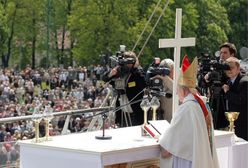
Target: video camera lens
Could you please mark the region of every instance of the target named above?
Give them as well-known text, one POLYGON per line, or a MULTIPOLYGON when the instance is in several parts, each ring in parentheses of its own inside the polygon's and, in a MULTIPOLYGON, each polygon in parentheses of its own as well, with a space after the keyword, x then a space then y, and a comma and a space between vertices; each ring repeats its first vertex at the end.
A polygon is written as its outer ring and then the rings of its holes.
POLYGON ((157 75, 164 76, 171 74, 170 73, 170 69, 165 67, 160 67, 160 58, 154 58, 153 62, 149 68, 148 69, 146 75, 146 79, 148 87, 153 90, 162 91, 163 89, 163 82, 161 78, 154 77, 157 75))

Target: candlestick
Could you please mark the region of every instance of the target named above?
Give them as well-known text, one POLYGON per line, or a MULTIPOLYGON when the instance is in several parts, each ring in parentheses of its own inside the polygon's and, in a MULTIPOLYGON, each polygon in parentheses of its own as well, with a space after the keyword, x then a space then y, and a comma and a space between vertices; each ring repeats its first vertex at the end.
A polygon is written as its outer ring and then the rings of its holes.
POLYGON ((155 96, 154 96, 151 101, 151 106, 153 110, 153 113, 152 120, 156 120, 156 110, 159 108, 160 104, 159 99, 155 96))

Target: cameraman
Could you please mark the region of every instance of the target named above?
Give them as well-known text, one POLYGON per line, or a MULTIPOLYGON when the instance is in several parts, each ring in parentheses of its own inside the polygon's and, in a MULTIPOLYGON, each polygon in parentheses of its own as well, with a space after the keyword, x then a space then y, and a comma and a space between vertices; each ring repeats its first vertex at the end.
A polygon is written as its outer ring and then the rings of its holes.
POLYGON ((248 114, 247 116, 248 110, 248 103, 247 105, 248 99, 248 76, 246 75, 242 75, 240 71, 240 62, 237 58, 233 57, 229 57, 226 61, 228 64, 230 68, 230 70, 226 70, 225 72, 228 77, 228 84, 224 84, 222 88, 223 88, 225 95, 226 105, 227 109, 225 110, 230 111, 238 112, 240 113, 238 118, 236 122, 235 123, 236 127, 235 128, 235 132, 237 136, 242 138, 246 140, 248 140, 248 114))
POLYGON ((168 68, 170 71, 169 75, 163 75, 165 76, 159 75, 157 75, 153 78, 158 78, 162 79, 163 83, 163 92, 165 92, 165 96, 160 96, 161 107, 163 119, 168 120, 166 121, 170 122, 172 118, 172 104, 173 98, 172 100, 173 90, 173 80, 174 64, 173 60, 169 59, 165 59, 160 62, 159 67, 164 68, 168 68))
MULTIPOLYGON (((237 57, 237 50, 234 44, 230 43, 227 43, 227 42, 223 44, 219 47, 220 51, 220 63, 222 63, 226 61, 226 59, 230 58, 231 57, 237 57)), ((205 78, 206 82, 208 82, 212 79, 209 79, 210 72, 206 74, 204 78, 205 78)))
MULTIPOLYGON (((230 43, 227 43, 227 42, 223 44, 219 47, 220 51, 220 63, 222 63, 226 61, 226 59, 230 58, 231 57, 237 57, 237 50, 234 44, 230 43)), ((206 74, 204 78, 206 82, 210 82, 211 78, 210 80, 210 76, 209 78, 211 72, 210 72, 206 74)))
POLYGON ((139 64, 139 61, 134 52, 129 51, 127 52, 123 52, 122 54, 122 58, 121 62, 124 62, 124 64, 122 63, 112 69, 103 76, 103 79, 105 82, 110 81, 110 84, 112 84, 118 94, 119 102, 117 100, 117 106, 127 104, 127 105, 122 108, 122 112, 117 112, 116 115, 116 124, 120 126, 129 126, 127 122, 123 124, 123 120, 122 116, 127 114, 129 116, 130 113, 131 122, 130 125, 134 126, 143 124, 144 120, 144 115, 143 111, 140 107, 140 105, 141 101, 138 102, 131 105, 127 103, 131 103, 137 100, 142 100, 144 93, 143 91, 146 86, 145 78, 145 74, 142 68, 139 64), (119 83, 123 83, 123 88, 116 86, 121 84, 119 83))
POLYGON ((227 42, 223 44, 219 47, 220 49, 220 60, 222 61, 226 61, 228 58, 233 57, 237 57, 237 50, 234 44, 230 43, 227 43, 227 42))
MULTIPOLYGON (((210 105, 213 111, 214 127, 216 129, 222 129, 228 126, 228 122, 225 117, 225 113, 227 109, 225 105, 225 101, 224 96, 225 96, 224 91, 222 88, 223 85, 227 83, 228 79, 229 78, 225 75, 224 70, 220 69, 222 70, 217 70, 217 72, 208 72, 204 77, 207 86, 209 86, 210 90, 210 105), (213 78, 216 78, 212 76, 218 76, 218 81, 214 81, 213 78)), ((221 64, 225 62, 228 58, 237 56, 237 50, 234 44, 230 43, 224 43, 219 47, 220 51, 220 58, 219 63, 221 64)))

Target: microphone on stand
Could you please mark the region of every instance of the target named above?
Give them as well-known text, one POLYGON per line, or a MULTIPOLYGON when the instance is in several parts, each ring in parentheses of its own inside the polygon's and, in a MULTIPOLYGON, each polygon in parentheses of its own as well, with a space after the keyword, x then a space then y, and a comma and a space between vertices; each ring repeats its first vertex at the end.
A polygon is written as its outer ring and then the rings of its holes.
MULTIPOLYGON (((102 114, 103 125, 102 134, 103 135, 95 136, 96 139, 104 140, 108 140, 113 138, 111 137, 113 136, 105 135, 105 121, 107 118, 107 116, 105 112, 104 114, 102 114)), ((108 112, 107 110, 106 112, 108 112)))
MULTIPOLYGON (((112 136, 106 135, 105 132, 105 122, 107 118, 106 112, 107 114, 110 110, 111 109, 107 110, 106 110, 92 116, 87 117, 84 119, 95 117, 95 116, 102 115, 103 122, 102 135, 98 135, 94 137, 97 139, 102 140, 108 140, 112 139, 112 136)), ((118 111, 123 107, 127 105, 131 105, 142 101, 144 99, 140 99, 138 100, 124 104, 114 109, 113 112, 117 112, 118 111)))

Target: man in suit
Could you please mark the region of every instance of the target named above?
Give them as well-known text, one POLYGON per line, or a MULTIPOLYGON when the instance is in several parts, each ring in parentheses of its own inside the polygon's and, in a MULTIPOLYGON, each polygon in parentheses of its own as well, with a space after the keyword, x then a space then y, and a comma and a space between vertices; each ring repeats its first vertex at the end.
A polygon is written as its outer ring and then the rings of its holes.
MULTIPOLYGON (((224 83, 226 84, 228 79, 223 70, 217 70, 218 74, 217 76, 212 72, 207 73, 204 78, 207 86, 209 86, 210 90, 210 106, 213 112, 214 128, 217 129, 223 129, 227 127, 228 126, 228 122, 225 117, 225 113, 227 110, 225 104, 224 96, 225 94, 222 88, 222 87, 224 83), (220 76, 220 81, 216 80, 213 80, 213 76, 216 76, 218 79, 220 76)), ((221 63, 225 62, 228 58, 233 57, 237 57, 237 50, 234 44, 230 43, 224 43, 219 47, 220 51, 220 63, 221 63)))
POLYGON ((248 140, 248 114, 247 116, 248 110, 248 76, 246 75, 241 75, 240 70, 240 62, 237 58, 233 57, 231 57, 226 60, 230 68, 230 70, 226 70, 225 72, 229 79, 227 84, 223 85, 223 89, 225 94, 226 105, 227 111, 235 111, 240 112, 239 116, 235 124, 236 125, 235 132, 237 136, 242 138, 246 140, 248 140))

